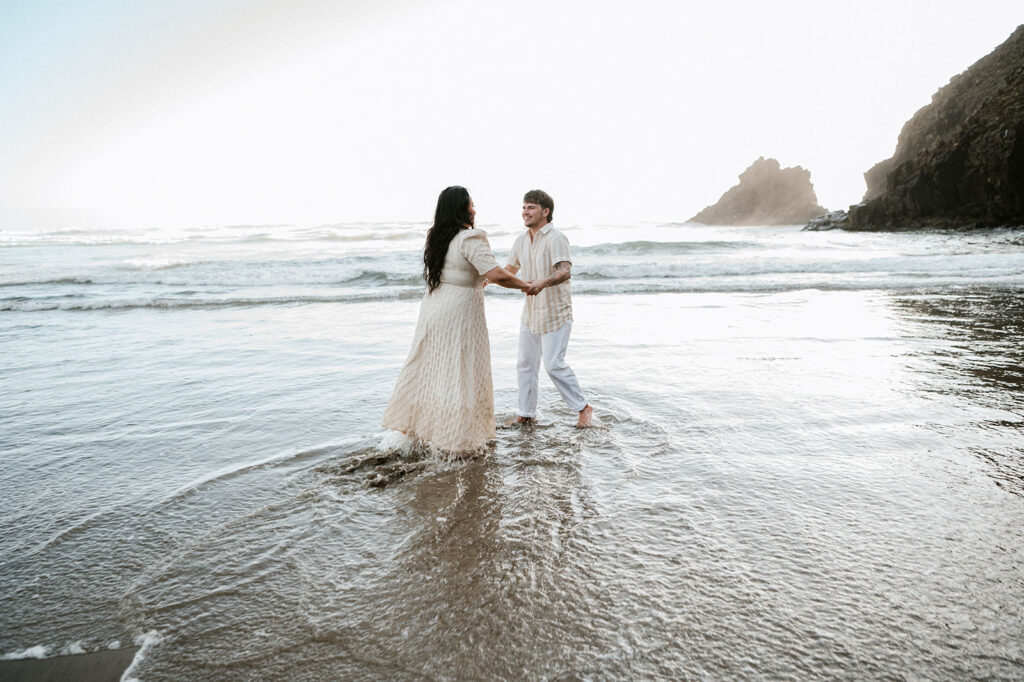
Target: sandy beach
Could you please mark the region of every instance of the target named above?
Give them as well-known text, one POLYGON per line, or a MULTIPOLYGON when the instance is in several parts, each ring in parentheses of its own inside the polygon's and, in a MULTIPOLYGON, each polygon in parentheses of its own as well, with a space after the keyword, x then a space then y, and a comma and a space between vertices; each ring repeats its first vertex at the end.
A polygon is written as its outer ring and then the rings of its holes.
POLYGON ((8 682, 117 682, 130 665, 138 649, 137 647, 127 647, 122 649, 102 651, 77 655, 61 656, 45 659, 27 659, 0 661, 0 678, 8 682))

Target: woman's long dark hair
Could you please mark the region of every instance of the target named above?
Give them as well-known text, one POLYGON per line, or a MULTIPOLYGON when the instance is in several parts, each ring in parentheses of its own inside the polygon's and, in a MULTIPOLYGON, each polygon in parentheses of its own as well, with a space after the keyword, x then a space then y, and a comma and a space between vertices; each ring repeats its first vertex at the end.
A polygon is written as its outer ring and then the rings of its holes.
POLYGON ((430 293, 439 286, 441 274, 451 240, 466 226, 473 226, 473 218, 469 211, 471 199, 468 190, 460 186, 452 186, 443 190, 439 195, 433 224, 427 233, 424 255, 424 269, 423 274, 430 293))

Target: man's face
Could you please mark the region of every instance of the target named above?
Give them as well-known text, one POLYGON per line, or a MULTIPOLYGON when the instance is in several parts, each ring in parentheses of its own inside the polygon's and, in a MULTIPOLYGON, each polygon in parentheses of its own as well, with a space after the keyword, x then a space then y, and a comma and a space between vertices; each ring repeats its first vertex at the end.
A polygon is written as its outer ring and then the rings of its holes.
POLYGON ((548 210, 537 204, 531 203, 523 203, 522 215, 525 227, 532 228, 543 226, 547 221, 548 210))

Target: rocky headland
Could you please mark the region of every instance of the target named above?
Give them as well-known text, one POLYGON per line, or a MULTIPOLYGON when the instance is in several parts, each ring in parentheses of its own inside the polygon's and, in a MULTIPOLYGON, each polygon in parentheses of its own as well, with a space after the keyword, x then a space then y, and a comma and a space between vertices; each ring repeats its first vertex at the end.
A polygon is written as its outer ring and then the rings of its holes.
POLYGON ((1024 225, 1024 24, 1003 43, 936 92, 931 103, 919 110, 902 128, 894 156, 879 163, 865 173, 867 191, 861 203, 809 223, 805 229, 882 230, 945 227, 968 228, 1024 225))
POLYGON ((740 183, 726 191, 714 205, 707 207, 688 221, 711 225, 788 225, 804 223, 815 217, 825 214, 827 210, 819 206, 810 179, 810 172, 799 166, 782 169, 776 159, 760 157, 749 166, 739 177, 740 183))

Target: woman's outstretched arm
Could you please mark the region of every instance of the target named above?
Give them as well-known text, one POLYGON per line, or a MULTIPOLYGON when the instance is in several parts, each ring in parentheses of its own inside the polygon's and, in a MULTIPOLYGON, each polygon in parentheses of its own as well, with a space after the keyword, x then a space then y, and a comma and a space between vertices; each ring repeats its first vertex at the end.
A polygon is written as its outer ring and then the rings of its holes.
POLYGON ((489 282, 497 284, 503 287, 525 291, 530 287, 529 283, 517 277, 503 267, 497 266, 488 271, 484 275, 489 282))

